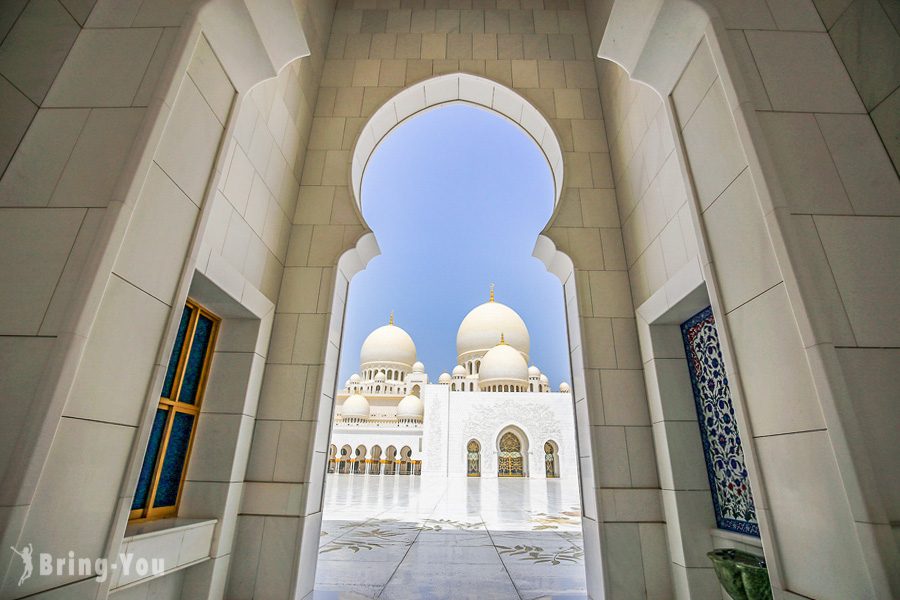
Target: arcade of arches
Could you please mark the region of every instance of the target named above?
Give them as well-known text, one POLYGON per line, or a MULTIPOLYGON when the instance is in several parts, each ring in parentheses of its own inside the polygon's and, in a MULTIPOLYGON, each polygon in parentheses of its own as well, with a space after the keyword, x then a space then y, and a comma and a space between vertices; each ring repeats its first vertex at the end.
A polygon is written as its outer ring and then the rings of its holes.
MULTIPOLYGON (((900 183, 896 168, 899 40, 889 2, 820 0, 18 0, 6 4, 0 19, 0 437, 2 598, 302 598, 312 593, 348 281, 379 253, 359 210, 362 171, 380 140, 408 116, 445 102, 467 102, 509 117, 540 145, 555 178, 556 212, 535 243, 534 255, 561 279, 568 318, 587 591, 593 599, 718 598, 722 595, 707 552, 730 546, 764 558, 775 598, 883 599, 899 597, 900 183), (126 552, 136 560, 166 555, 164 574, 119 570, 96 578, 95 567, 126 552), (27 571, 22 548, 55 558, 78 556, 81 567, 47 574, 27 571)), ((554 458, 541 441, 507 436, 496 444, 512 484, 532 484, 536 471, 515 454, 544 455, 547 475, 554 458)), ((470 472, 495 468, 482 460, 494 440, 455 446, 470 472)), ((384 467, 415 470, 412 460, 380 464, 379 483, 416 485, 425 475, 388 478, 384 467)), ((371 449, 349 445, 346 464, 371 470, 371 449)))

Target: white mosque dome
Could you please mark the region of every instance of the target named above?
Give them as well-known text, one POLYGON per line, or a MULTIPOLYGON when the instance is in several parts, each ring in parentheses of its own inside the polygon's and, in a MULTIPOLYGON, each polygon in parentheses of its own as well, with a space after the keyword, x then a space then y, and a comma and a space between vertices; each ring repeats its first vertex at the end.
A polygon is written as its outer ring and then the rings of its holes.
POLYGON ((422 400, 418 397, 414 395, 406 395, 399 403, 397 407, 397 418, 422 418, 424 415, 424 405, 422 400))
POLYGON ((561 382, 559 388, 559 392, 563 393, 567 393, 570 392, 570 387, 568 383, 564 382, 561 382))
POLYGON ((452 374, 454 376, 465 376, 467 373, 465 368, 461 365, 458 365, 453 369, 452 374))
POLYGON ((368 363, 397 363, 411 367, 416 361, 416 348, 412 339, 406 331, 399 327, 389 324, 376 329, 364 340, 360 353, 360 362, 364 365, 368 363))
POLYGON ((423 373, 425 372, 425 368, 423 363, 419 361, 417 361, 412 365, 412 369, 413 373, 423 373))
POLYGON ((360 374, 355 373, 350 377, 349 382, 352 383, 359 383, 361 380, 360 374))
POLYGON ((528 377, 528 365, 518 349, 506 343, 500 343, 487 352, 482 359, 479 375, 480 381, 486 382, 494 380, 517 381, 526 382, 528 377))
POLYGON ((450 384, 451 382, 451 377, 449 373, 444 372, 439 376, 438 383, 441 384, 450 384))
POLYGON ((381 382, 385 381, 386 378, 384 373, 382 372, 377 372, 374 379, 377 382, 381 382))
POLYGON ((473 309, 467 314, 460 325, 457 335, 457 352, 459 357, 472 352, 485 353, 496 345, 502 334, 508 345, 521 352, 527 359, 530 349, 530 338, 525 322, 514 310, 503 304, 492 300, 473 309))
POLYGON ((539 379, 542 384, 549 384, 549 380, 547 376, 545 374, 541 374, 539 379))
POLYGON ((528 368, 528 372, 529 378, 535 377, 539 377, 541 375, 540 370, 535 366, 533 365, 528 368))
POLYGON ((370 415, 370 406, 368 401, 363 395, 357 394, 353 394, 344 401, 341 409, 343 417, 360 418, 368 419, 370 415))

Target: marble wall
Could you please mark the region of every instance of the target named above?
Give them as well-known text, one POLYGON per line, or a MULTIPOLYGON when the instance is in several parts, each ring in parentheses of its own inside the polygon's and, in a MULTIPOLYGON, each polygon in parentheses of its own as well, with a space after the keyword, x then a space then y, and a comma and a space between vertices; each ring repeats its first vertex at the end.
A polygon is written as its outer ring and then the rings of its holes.
MULTIPOLYGON (((890 581, 883 569, 896 560, 884 507, 896 506, 889 478, 871 479, 870 468, 882 469, 880 450, 868 442, 883 432, 862 433, 875 413, 890 422, 893 409, 873 398, 896 395, 888 376, 865 381, 841 362, 855 353, 850 347, 895 343, 868 337, 866 325, 877 323, 891 332, 897 315, 886 296, 876 299, 887 288, 880 282, 898 269, 897 255, 896 207, 898 179, 870 118, 811 2, 734 4, 713 1, 715 21, 707 27, 665 101, 610 63, 600 64, 600 87, 610 131, 610 145, 633 294, 640 311, 681 293, 668 263, 697 255, 702 272, 729 340, 725 364, 732 362, 742 403, 745 449, 750 446, 754 495, 760 494, 763 537, 776 585, 811 597, 884 596, 890 581), (680 230, 672 223, 688 189, 695 226, 680 230), (841 549, 809 557, 799 549, 800 538, 821 548, 841 549), (684 178, 666 176, 668 158, 682 164, 684 178), (863 316, 853 305, 863 295, 877 306, 863 316), (660 135, 657 121, 669 121, 669 130, 660 135), (767 537, 768 522, 776 536, 767 537)), ((650 351, 645 367, 650 387, 659 376, 671 383, 671 365, 659 363, 650 351)), ((609 3, 588 8, 601 32, 611 12, 609 3)), ((860 352, 872 360, 889 360, 893 350, 870 348, 860 352)), ((674 440, 657 436, 657 451, 674 440)), ((707 567, 703 561, 672 567, 707 567)), ((642 338, 642 351, 654 341, 642 338)))
MULTIPOLYGON (((222 595, 261 379, 297 193, 297 163, 301 162, 322 61, 307 60, 294 63, 250 93, 227 48, 213 49, 205 33, 220 41, 223 26, 215 11, 189 13, 191 2, 101 2, 96 3, 12 2, 0 57, 5 83, 15 80, 39 108, 0 179, 4 248, 22 255, 4 254, 3 276, 22 284, 4 288, 4 315, 16 318, 3 328, 4 362, 17 375, 3 401, 6 409, 2 529, 5 546, 32 543, 41 551, 63 556, 70 550, 83 557, 115 556, 121 544, 137 473, 136 462, 146 446, 147 409, 156 405, 158 383, 172 345, 172 318, 189 292, 225 318, 209 387, 222 391, 204 406, 179 514, 220 518, 208 563, 176 579, 191 597, 222 595), (59 48, 73 16, 79 25, 67 47, 59 48)), ((64 576, 33 578, 10 596, 64 586, 66 597, 92 597, 105 586, 86 577, 64 576)), ((322 3, 309 10, 302 4, 290 8, 314 44, 330 26, 331 7, 322 3)), ((259 46, 241 57, 249 62, 277 54, 259 46)), ((3 586, 16 586, 12 571, 3 586)))
POLYGON ((818 23, 805 6, 803 23, 813 31, 827 30, 878 134, 896 168, 900 168, 900 122, 896 116, 900 111, 900 70, 897 66, 900 60, 900 10, 895 2, 887 0, 812 0, 822 20, 818 23))

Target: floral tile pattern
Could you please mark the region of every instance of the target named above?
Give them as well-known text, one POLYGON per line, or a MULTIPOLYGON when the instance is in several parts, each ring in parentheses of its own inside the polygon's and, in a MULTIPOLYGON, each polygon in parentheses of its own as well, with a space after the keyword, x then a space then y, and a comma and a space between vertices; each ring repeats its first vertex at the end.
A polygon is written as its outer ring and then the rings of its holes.
POLYGON ((681 325, 693 390, 717 524, 719 528, 759 537, 759 528, 737 425, 712 310, 708 307, 681 325))
POLYGON ((532 530, 537 531, 551 529, 558 529, 562 526, 567 525, 576 525, 580 527, 580 512, 571 511, 567 511, 562 513, 554 515, 541 512, 534 515, 529 522, 534 523, 532 530))
POLYGON ((584 554, 583 549, 572 546, 554 551, 546 551, 540 546, 519 545, 513 547, 497 545, 498 553, 502 556, 516 557, 534 564, 544 563, 548 563, 552 565, 558 565, 566 562, 576 564, 583 562, 584 554))

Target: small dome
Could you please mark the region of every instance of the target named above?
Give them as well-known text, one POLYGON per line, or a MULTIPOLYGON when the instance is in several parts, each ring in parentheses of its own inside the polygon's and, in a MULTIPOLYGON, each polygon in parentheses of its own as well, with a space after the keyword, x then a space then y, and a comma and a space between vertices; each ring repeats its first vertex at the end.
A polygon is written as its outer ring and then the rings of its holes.
POLYGON ((358 383, 362 380, 359 374, 354 373, 350 378, 349 381, 352 383, 358 383))
POLYGON ((359 418, 368 419, 370 415, 370 407, 369 403, 365 397, 359 394, 353 394, 344 401, 341 408, 341 413, 343 417, 359 418))
POLYGON ((397 363, 410 366, 416 361, 416 348, 414 342, 407 332, 392 324, 376 328, 364 341, 360 353, 360 360, 361 364, 386 362, 391 363, 397 363))
POLYGON ((503 304, 492 300, 476 307, 469 312, 460 324, 457 334, 457 352, 460 357, 471 352, 484 353, 495 346, 502 333, 507 343, 527 357, 530 350, 530 340, 528 330, 522 318, 511 308, 503 304))
POLYGON ((399 403, 397 407, 397 418, 422 418, 424 414, 424 403, 420 398, 414 395, 406 395, 399 403))
POLYGON ((448 373, 444 372, 439 376, 438 383, 441 384, 450 384, 451 382, 451 375, 448 373))
POLYGON ((425 368, 423 363, 419 361, 416 361, 412 366, 412 372, 415 373, 423 373, 425 372, 425 368))
POLYGON ((454 376, 465 376, 467 373, 466 369, 462 365, 458 365, 453 369, 452 374, 454 376))
POLYGON ((540 376, 541 375, 540 370, 535 366, 533 365, 529 367, 528 372, 529 378, 536 378, 540 376))
POLYGON ((542 384, 549 384, 549 380, 547 376, 545 374, 541 374, 539 379, 542 384))
POLYGON ((561 382, 559 388, 559 392, 563 393, 567 393, 570 392, 570 387, 568 383, 564 382, 561 382))
POLYGON ((493 380, 520 381, 526 383, 528 376, 528 368, 525 360, 517 349, 507 344, 502 343, 489 350, 482 360, 479 375, 480 381, 485 382, 493 380))
POLYGON ((377 382, 381 382, 385 381, 386 378, 384 373, 380 372, 377 372, 374 379, 377 382))

